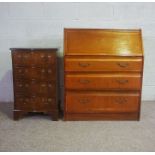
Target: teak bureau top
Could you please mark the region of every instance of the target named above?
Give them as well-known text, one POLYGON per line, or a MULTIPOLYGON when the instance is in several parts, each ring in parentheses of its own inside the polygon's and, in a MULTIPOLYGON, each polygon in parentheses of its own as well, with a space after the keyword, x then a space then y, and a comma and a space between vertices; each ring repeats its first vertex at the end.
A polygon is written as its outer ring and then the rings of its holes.
POLYGON ((116 56, 114 55, 121 56, 143 56, 143 47, 141 39, 142 37, 141 31, 140 29, 134 30, 128 30, 122 29, 124 30, 118 29, 65 29, 64 38, 65 50, 64 48, 65 55, 107 55, 116 56))

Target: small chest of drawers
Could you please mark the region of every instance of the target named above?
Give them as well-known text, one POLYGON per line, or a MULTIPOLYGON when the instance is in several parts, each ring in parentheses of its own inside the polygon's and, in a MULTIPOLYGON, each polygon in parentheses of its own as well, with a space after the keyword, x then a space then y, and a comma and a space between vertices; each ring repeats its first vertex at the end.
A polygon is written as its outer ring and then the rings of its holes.
POLYGON ((48 114, 52 117, 53 121, 58 119, 58 114, 57 93, 57 52, 56 54, 57 49, 29 49, 13 48, 11 49, 12 57, 13 74, 14 92, 14 119, 17 120, 22 116, 27 113, 30 112, 42 112, 48 114))
POLYGON ((64 78, 65 88, 65 107, 64 105, 65 120, 139 120, 140 116, 141 92, 142 87, 143 65, 143 51, 141 34, 141 30, 117 30, 95 29, 65 29, 64 34, 64 51, 65 55, 64 62, 65 74, 64 78))

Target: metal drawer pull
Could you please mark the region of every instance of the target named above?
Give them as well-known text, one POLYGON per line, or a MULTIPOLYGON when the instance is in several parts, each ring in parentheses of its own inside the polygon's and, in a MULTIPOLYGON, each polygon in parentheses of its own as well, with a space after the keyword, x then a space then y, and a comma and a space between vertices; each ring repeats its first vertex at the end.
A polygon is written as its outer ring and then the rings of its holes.
POLYGON ((31 81, 33 85, 36 81, 36 79, 32 78, 31 81))
POLYGON ((125 98, 119 98, 114 101, 117 101, 115 102, 119 104, 123 104, 127 103, 127 99, 125 98))
POLYGON ((44 58, 46 56, 42 55, 41 54, 41 58, 44 58))
POLYGON ((29 57, 26 55, 24 55, 24 59, 27 59, 29 57))
POLYGON ((25 101, 29 101, 29 99, 25 99, 25 101))
POLYGON ((81 99, 78 101, 82 104, 85 104, 90 102, 90 100, 88 99, 81 99))
POLYGON ((115 80, 120 84, 124 84, 128 83, 128 80, 115 80))
POLYGON ((51 87, 52 85, 53 84, 48 84, 48 87, 51 87))
POLYGON ((87 63, 79 63, 79 66, 82 67, 87 67, 91 64, 87 63))
POLYGON ((119 65, 117 66, 124 68, 128 66, 129 64, 126 62, 120 62, 116 64, 119 65))
POLYGON ((85 84, 90 83, 90 80, 87 80, 83 79, 79 81, 80 83, 85 84))
POLYGON ((29 87, 29 84, 25 84, 25 87, 29 87))
POLYGON ((51 101, 53 100, 50 98, 48 98, 49 103, 51 101))
POLYGON ((53 72, 49 69, 48 72, 49 73, 53 72))

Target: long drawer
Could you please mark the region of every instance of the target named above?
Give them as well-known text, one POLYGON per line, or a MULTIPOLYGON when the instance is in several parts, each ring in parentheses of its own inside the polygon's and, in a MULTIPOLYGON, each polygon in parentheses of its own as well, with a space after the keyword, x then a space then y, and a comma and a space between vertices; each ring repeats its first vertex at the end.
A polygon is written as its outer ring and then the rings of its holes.
POLYGON ((137 112, 139 109, 139 98, 140 94, 138 93, 117 93, 119 92, 113 93, 108 93, 84 92, 66 92, 66 98, 65 96, 66 104, 65 109, 67 113, 97 113, 110 112, 114 113, 125 112, 137 112))
POLYGON ((12 58, 14 62, 14 66, 45 66, 43 67, 48 66, 55 65, 56 63, 56 58, 55 60, 56 53, 52 52, 50 51, 52 50, 50 50, 46 52, 43 51, 45 50, 37 50, 29 52, 31 51, 29 50, 25 50, 21 49, 23 50, 14 51, 14 55, 13 53, 12 58))
POLYGON ((82 58, 65 58, 65 71, 76 72, 80 72, 87 71, 91 72, 104 71, 109 71, 107 72, 114 71, 131 71, 140 72, 142 69, 142 59, 140 58, 112 58, 104 59, 82 58))
POLYGON ((56 77, 52 75, 55 75, 56 73, 56 68, 52 67, 46 68, 30 67, 15 67, 14 71, 14 75, 15 79, 24 79, 31 80, 35 79, 47 81, 48 79, 48 81, 51 80, 55 80, 56 77))
POLYGON ((139 74, 66 74, 65 77, 65 87, 66 89, 79 90, 110 90, 108 89, 115 90, 140 90, 141 86, 141 75, 139 74))
POLYGON ((28 81, 19 81, 15 83, 15 88, 17 93, 20 94, 32 94, 34 93, 40 95, 44 95, 51 94, 53 97, 56 93, 56 85, 54 81, 50 82, 44 82, 28 81))
POLYGON ((15 102, 16 108, 18 108, 22 110, 36 111, 49 110, 51 109, 49 108, 56 108, 56 102, 55 98, 50 98, 40 97, 36 97, 32 96, 30 97, 24 96, 20 96, 16 98, 16 104, 15 102))

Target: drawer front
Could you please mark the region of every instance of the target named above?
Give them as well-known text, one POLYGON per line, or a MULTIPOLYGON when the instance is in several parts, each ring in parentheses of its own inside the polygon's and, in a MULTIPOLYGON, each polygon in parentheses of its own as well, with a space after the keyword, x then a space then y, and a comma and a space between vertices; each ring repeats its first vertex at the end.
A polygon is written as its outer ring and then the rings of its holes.
POLYGON ((13 52, 12 56, 13 62, 15 66, 45 66, 43 67, 47 66, 56 65, 56 52, 51 52, 41 51, 43 52, 37 50, 33 51, 24 50, 20 50, 17 52, 13 52))
POLYGON ((66 89, 81 90, 110 90, 140 90, 141 86, 141 78, 140 74, 103 74, 94 74, 84 75, 86 74, 77 75, 67 74, 65 77, 65 85, 66 89))
POLYGON ((12 56, 13 64, 16 66, 21 65, 22 66, 26 65, 26 66, 31 64, 32 60, 31 53, 29 52, 23 51, 21 52, 14 52, 12 56))
POLYGON ((34 80, 32 79, 47 80, 45 81, 50 80, 56 80, 56 72, 55 68, 45 68, 29 67, 15 67, 14 70, 14 75, 15 79, 21 79, 34 80))
POLYGON ((16 98, 16 102, 15 104, 16 108, 18 108, 22 110, 37 111, 50 110, 50 108, 56 108, 56 102, 55 98, 48 97, 50 98, 42 97, 35 97, 37 96, 26 97, 21 96, 16 98))
POLYGON ((83 72, 87 71, 91 72, 108 71, 108 72, 113 71, 133 71, 140 72, 142 69, 142 59, 140 58, 131 59, 133 58, 120 59, 122 58, 115 59, 117 58, 109 59, 91 59, 69 58, 65 58, 65 71, 76 72, 83 72))
POLYGON ((21 82, 16 82, 15 87, 17 93, 20 94, 35 94, 46 95, 50 94, 51 96, 55 96, 56 94, 56 84, 53 82, 44 82, 40 83, 36 81, 27 82, 23 81, 21 82))
POLYGON ((97 113, 110 112, 114 113, 125 112, 137 112, 139 108, 139 99, 140 95, 137 93, 96 93, 79 93, 67 92, 66 95, 66 112, 71 113, 97 113))
POLYGON ((31 110, 31 112, 34 108, 34 105, 30 98, 28 97, 23 96, 19 96, 17 97, 16 98, 15 107, 22 110, 31 110))
POLYGON ((56 53, 54 52, 42 52, 36 51, 31 53, 32 55, 32 61, 33 59, 32 65, 37 66, 51 66, 56 65, 56 53))

